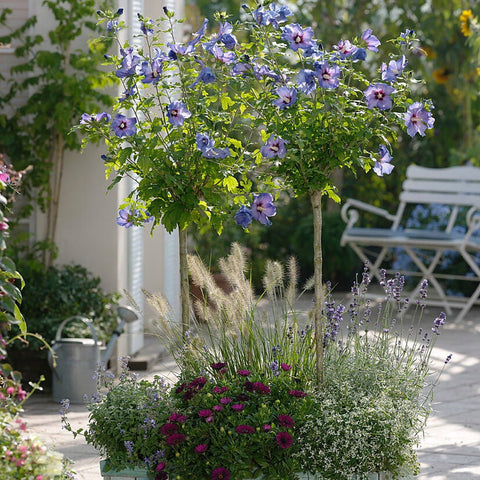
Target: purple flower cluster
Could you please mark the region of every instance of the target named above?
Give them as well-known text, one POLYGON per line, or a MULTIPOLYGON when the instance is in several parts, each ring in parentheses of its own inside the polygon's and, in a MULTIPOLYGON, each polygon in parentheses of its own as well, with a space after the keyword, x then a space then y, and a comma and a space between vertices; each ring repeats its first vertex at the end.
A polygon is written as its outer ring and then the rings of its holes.
POLYGON ((242 206, 235 215, 235 219, 236 223, 246 229, 253 219, 254 219, 267 226, 271 225, 270 217, 276 215, 276 208, 273 202, 273 196, 269 193, 263 193, 259 194, 253 194, 254 200, 251 207, 242 206))

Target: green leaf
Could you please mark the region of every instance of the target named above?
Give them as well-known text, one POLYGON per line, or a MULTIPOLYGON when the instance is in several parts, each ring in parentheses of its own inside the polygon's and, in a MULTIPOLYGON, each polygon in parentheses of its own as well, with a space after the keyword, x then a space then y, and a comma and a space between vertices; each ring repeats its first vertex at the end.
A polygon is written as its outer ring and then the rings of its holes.
POLYGON ((232 176, 231 176, 224 178, 222 182, 223 186, 227 187, 227 189, 229 192, 233 192, 238 186, 238 182, 236 178, 232 176))
POLYGON ((235 104, 235 102, 230 99, 227 94, 223 94, 221 97, 221 105, 223 110, 228 110, 229 107, 235 104))
POLYGON ((23 316, 19 309, 18 305, 15 304, 14 309, 14 316, 18 323, 18 325, 22 334, 25 335, 27 332, 27 326, 23 316))

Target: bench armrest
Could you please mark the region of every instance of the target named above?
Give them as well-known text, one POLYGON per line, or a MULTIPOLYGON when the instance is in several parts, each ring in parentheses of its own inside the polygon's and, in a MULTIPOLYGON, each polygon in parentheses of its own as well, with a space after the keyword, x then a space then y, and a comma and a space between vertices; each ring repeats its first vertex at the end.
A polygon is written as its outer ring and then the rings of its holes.
POLYGON ((467 213, 466 218, 467 227, 468 229, 466 235, 466 241, 470 238, 473 233, 480 229, 480 209, 477 207, 471 207, 467 213))
POLYGON ((393 222, 396 220, 396 216, 391 214, 386 210, 366 203, 359 200, 353 199, 348 199, 341 209, 341 216, 345 223, 347 223, 347 228, 351 227, 358 221, 359 217, 358 209, 378 215, 383 217, 393 222))

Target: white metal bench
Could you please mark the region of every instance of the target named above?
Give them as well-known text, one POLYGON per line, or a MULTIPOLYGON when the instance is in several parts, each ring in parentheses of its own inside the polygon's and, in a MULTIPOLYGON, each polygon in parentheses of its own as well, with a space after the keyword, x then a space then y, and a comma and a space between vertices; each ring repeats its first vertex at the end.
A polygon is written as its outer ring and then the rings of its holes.
MULTIPOLYGON (((396 214, 391 214, 385 210, 354 199, 348 199, 342 209, 342 218, 347 224, 341 240, 341 245, 349 245, 364 262, 368 262, 372 275, 380 280, 380 270, 393 251, 402 247, 418 270, 400 272, 407 277, 421 277, 427 279, 439 297, 429 295, 429 304, 443 306, 448 314, 452 314, 452 308, 461 308, 456 319, 461 320, 473 305, 480 304, 480 263, 478 259, 480 250, 480 168, 469 166, 460 166, 441 169, 420 167, 412 164, 408 169, 396 214), (405 221, 413 205, 427 205, 441 204, 449 207, 444 229, 440 231, 424 228, 405 228, 405 221), (469 298, 454 297, 447 295, 444 285, 445 280, 457 280, 463 282, 475 282, 476 288, 469 298), (465 273, 460 275, 438 270, 445 253, 452 251, 457 252, 459 261, 465 264, 465 273), (388 228, 365 228, 356 225, 361 218, 359 210, 381 216, 392 225, 388 228), (458 229, 459 222, 465 227, 458 229)), ((410 295, 411 300, 417 298, 421 287, 421 279, 410 295)))

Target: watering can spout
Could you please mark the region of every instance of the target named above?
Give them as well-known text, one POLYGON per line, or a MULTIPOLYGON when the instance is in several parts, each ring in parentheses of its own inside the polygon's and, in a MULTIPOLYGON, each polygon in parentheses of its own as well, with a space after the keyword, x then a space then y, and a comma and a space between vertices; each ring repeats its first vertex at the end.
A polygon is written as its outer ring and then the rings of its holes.
POLYGON ((117 313, 120 320, 111 337, 106 346, 106 348, 101 358, 101 362, 106 365, 111 356, 113 352, 113 349, 119 337, 123 332, 124 327, 126 323, 130 323, 136 321, 138 317, 137 313, 129 307, 123 306, 117 306, 117 313))

